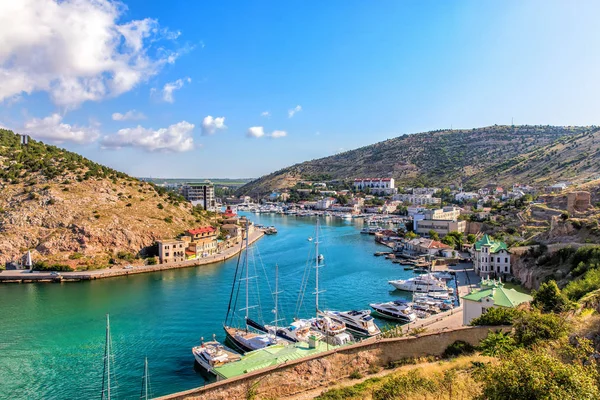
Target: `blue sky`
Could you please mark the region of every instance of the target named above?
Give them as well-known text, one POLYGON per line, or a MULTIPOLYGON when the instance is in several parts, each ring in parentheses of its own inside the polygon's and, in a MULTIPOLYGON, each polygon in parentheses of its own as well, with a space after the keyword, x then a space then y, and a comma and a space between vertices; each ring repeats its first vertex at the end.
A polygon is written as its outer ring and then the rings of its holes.
POLYGON ((7 28, 0 36, 0 125, 60 145, 96 161, 137 176, 170 177, 257 177, 294 163, 326 156, 404 134, 444 128, 470 128, 498 124, 527 124, 582 125, 599 124, 600 62, 600 33, 596 20, 600 12, 599 2, 533 1, 251 1, 151 2, 145 1, 67 0, 59 4, 49 0, 25 0, 0 5, 0 23, 7 28))

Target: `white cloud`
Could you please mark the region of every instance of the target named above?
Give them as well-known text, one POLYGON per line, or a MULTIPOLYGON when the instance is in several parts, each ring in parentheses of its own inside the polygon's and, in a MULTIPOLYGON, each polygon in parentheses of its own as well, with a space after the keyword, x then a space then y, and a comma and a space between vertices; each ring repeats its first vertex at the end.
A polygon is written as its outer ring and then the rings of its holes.
POLYGON ((209 115, 204 118, 202 122, 202 135, 210 135, 214 134, 218 130, 223 130, 228 127, 224 124, 225 117, 217 117, 213 118, 213 117, 209 115))
POLYGON ((163 101, 171 103, 175 102, 174 101, 173 92, 182 88, 185 83, 191 83, 191 78, 188 77, 184 79, 177 79, 176 81, 167 83, 164 86, 162 90, 162 97, 163 101))
POLYGON ((291 118, 297 113, 301 111, 302 111, 302 107, 299 105, 298 105, 292 109, 289 109, 288 112, 288 117, 291 118))
POLYGON ((267 118, 271 116, 271 115, 270 111, 265 111, 261 113, 262 118, 263 117, 267 117, 267 118))
POLYGON ((109 148, 136 147, 151 152, 155 151, 172 152, 183 152, 191 150, 195 147, 192 135, 194 125, 185 121, 182 121, 178 123, 165 128, 154 130, 138 126, 134 128, 128 128, 119 130, 116 134, 104 136, 101 141, 102 147, 109 148))
POLYGON ((253 138, 259 138, 264 136, 265 134, 264 129, 261 125, 260 127, 250 127, 247 132, 247 136, 253 138))
POLYGON ((147 118, 146 117, 142 112, 139 112, 135 110, 130 110, 125 113, 126 114, 119 113, 117 112, 112 114, 112 119, 116 121, 138 120, 142 120, 147 118))
POLYGON ((264 136, 269 137, 275 139, 282 138, 287 136, 287 132, 285 131, 280 130, 276 130, 271 133, 265 133, 264 128, 265 127, 259 126, 255 127, 250 127, 247 132, 247 136, 251 138, 260 138, 264 136))
POLYGON ((274 139, 286 137, 288 132, 280 130, 274 130, 270 135, 270 137, 274 139))
POLYGON ((175 60, 179 54, 157 46, 156 50, 150 45, 161 39, 171 39, 176 36, 165 29, 160 29, 157 21, 149 18, 119 23, 127 9, 122 3, 108 0, 68 0, 60 1, 38 0, 0 1, 0 25, 6 29, 0 29, 0 101, 25 93, 29 94, 40 91, 48 92, 51 99, 57 105, 73 108, 88 100, 96 101, 109 97, 114 97, 130 90, 156 73, 167 63, 175 60))
POLYGON ((42 119, 34 118, 26 122, 21 132, 27 134, 33 138, 56 143, 71 142, 82 144, 93 142, 99 137, 99 133, 96 127, 83 127, 67 124, 62 122, 63 117, 56 113, 42 119))

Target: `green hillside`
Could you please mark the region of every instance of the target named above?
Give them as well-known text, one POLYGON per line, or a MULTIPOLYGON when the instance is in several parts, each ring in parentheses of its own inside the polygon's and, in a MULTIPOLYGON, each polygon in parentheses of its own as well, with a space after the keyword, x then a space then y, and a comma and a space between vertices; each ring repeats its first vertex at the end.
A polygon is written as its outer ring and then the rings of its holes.
POLYGON ((569 153, 560 164, 574 162, 590 166, 576 171, 590 173, 599 171, 598 160, 584 161, 573 146, 598 145, 598 127, 518 126, 491 126, 482 128, 458 130, 442 130, 401 136, 371 145, 331 156, 294 165, 262 177, 242 187, 237 193, 264 194, 273 190, 292 186, 301 180, 324 179, 351 179, 361 177, 393 177, 399 185, 426 184, 437 185, 448 184, 479 185, 492 179, 507 183, 527 177, 526 170, 531 170, 528 179, 550 178, 557 179, 570 175, 573 169, 558 168, 557 163, 548 163, 548 169, 528 166, 522 163, 538 161, 543 163, 550 152, 556 150, 556 155, 562 147, 569 153), (519 173, 511 171, 518 163, 522 169, 519 173))

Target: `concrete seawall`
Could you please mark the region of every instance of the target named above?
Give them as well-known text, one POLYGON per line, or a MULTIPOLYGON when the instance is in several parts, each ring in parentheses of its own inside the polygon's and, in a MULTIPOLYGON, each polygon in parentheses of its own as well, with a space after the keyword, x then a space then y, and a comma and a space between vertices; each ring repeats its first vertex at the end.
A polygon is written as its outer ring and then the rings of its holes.
MULTIPOLYGON (((37 272, 30 273, 29 270, 11 270, 0 272, 0 283, 62 282, 69 282, 87 280, 104 279, 108 278, 176 269, 200 266, 221 262, 236 256, 245 248, 240 245, 236 245, 227 249, 222 253, 199 259, 191 260, 175 263, 153 265, 135 266, 129 269, 121 268, 74 272, 60 272, 60 276, 54 276, 47 272, 37 272)), ((264 231, 256 230, 249 238, 249 243, 252 244, 264 236, 264 231)))
POLYGON ((487 335, 490 330, 507 330, 511 327, 463 327, 452 330, 426 334, 416 337, 410 337, 370 340, 316 355, 256 371, 234 378, 190 390, 157 398, 161 400, 176 400, 191 399, 214 400, 246 398, 251 391, 261 398, 275 398, 292 395, 327 385, 349 375, 355 371, 366 372, 370 366, 384 367, 394 362, 409 358, 442 355, 448 346, 457 341, 463 341, 477 346, 487 335))

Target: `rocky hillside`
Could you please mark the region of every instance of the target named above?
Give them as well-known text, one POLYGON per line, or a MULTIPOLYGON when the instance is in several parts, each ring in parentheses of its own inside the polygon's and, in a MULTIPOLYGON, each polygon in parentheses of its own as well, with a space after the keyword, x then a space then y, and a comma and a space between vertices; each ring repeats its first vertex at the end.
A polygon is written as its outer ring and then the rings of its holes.
POLYGON ((111 260, 118 262, 118 253, 123 259, 142 254, 156 239, 173 237, 206 218, 178 196, 109 168, 95 163, 71 152, 31 140, 27 146, 21 146, 17 135, 10 131, 0 129, 0 263, 20 257, 28 249, 33 250, 33 257, 38 260, 45 259, 75 267, 92 269, 105 267, 111 260))
POLYGON ((267 193, 274 189, 289 187, 302 180, 321 179, 351 179, 359 177, 394 177, 399 185, 419 183, 438 185, 455 183, 477 185, 493 179, 508 183, 514 179, 533 180, 546 177, 557 179, 570 176, 573 172, 600 172, 597 156, 595 161, 591 155, 596 154, 598 146, 598 129, 589 127, 518 126, 493 126, 483 128, 464 130, 444 130, 406 135, 335 155, 294 165, 262 177, 242 187, 238 193, 257 195, 267 193), (594 146, 587 150, 588 158, 576 152, 578 146, 594 146), (547 162, 553 155, 560 153, 562 148, 566 153, 559 161, 547 162))

